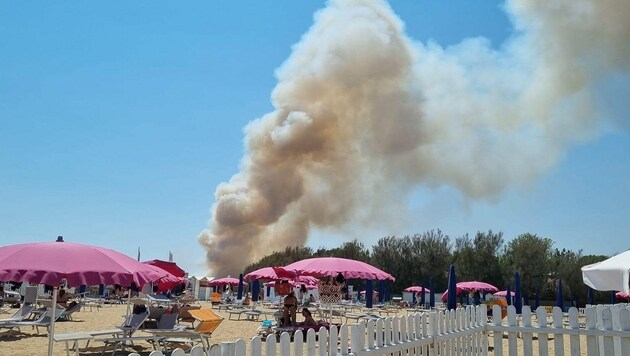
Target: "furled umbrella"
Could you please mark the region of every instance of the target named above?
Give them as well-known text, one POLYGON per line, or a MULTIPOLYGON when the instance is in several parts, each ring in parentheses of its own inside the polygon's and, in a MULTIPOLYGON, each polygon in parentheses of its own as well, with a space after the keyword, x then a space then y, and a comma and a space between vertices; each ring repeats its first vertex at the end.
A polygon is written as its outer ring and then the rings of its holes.
POLYGON ((373 306, 373 281, 370 279, 369 278, 366 282, 366 308, 372 308, 373 306))
POLYGON ((522 304, 521 291, 520 274, 517 272, 515 272, 514 277, 515 290, 514 297, 514 305, 517 314, 522 314, 522 304))
POLYGON ((448 286, 447 306, 448 310, 452 310, 456 309, 456 305, 457 285, 456 278, 455 269, 454 265, 450 265, 449 273, 448 286))
POLYGON ((237 299, 240 300, 243 298, 244 284, 244 278, 242 272, 239 276, 239 279, 237 291, 237 299))
MULTIPOLYGON (((36 284, 44 284, 53 286, 52 315, 55 315, 57 288, 64 279, 69 287, 74 287, 84 285, 117 284, 124 286, 130 286, 134 284, 139 287, 167 276, 167 272, 139 262, 135 259, 116 251, 101 247, 76 243, 64 242, 61 236, 54 242, 43 242, 16 244, 0 247, 0 280, 21 282, 25 281, 36 284)), ((52 318, 49 335, 48 355, 52 355, 54 330, 54 318, 52 318)))
POLYGON ((434 308, 435 306, 435 298, 434 285, 434 281, 432 276, 430 276, 429 279, 429 287, 430 291, 429 300, 429 304, 430 308, 434 308))
POLYGON ((422 287, 420 301, 422 307, 424 308, 425 306, 425 288, 423 285, 422 287))
POLYGON ((593 288, 589 287, 588 286, 587 295, 588 304, 593 305, 595 304, 594 292, 593 288))
POLYGON ((511 289, 509 284, 506 288, 506 301, 508 305, 511 305, 512 303, 512 299, 513 293, 511 293, 511 289))
POLYGON ((560 279, 558 279, 557 289, 556 302, 556 306, 558 306, 563 312, 564 310, 563 299, 563 295, 562 280, 560 279))

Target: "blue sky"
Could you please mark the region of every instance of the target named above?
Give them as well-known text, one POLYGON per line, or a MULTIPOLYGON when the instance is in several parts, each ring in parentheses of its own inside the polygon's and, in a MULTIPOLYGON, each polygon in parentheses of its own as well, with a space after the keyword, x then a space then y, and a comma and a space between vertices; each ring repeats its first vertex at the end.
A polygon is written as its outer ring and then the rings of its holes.
MULTIPOLYGON (((144 259, 166 259, 171 250, 177 263, 196 275, 203 273, 204 252, 197 242, 197 235, 208 226, 215 187, 236 173, 243 153, 243 129, 248 122, 273 110, 269 97, 276 83, 274 72, 291 53, 291 48, 311 26, 314 12, 326 5, 323 1, 240 1, 171 3, 167 2, 0 2, 0 238, 3 244, 52 240, 63 234, 66 240, 108 246, 135 257, 138 246, 144 259)), ((559 163, 526 188, 510 188, 496 200, 470 200, 452 187, 418 187, 409 201, 414 220, 394 231, 386 230, 344 236, 324 231, 315 231, 310 246, 337 245, 345 239, 359 238, 369 246, 382 236, 410 234, 438 228, 453 238, 480 230, 504 231, 506 241, 526 231, 554 239, 556 248, 583 249, 585 254, 612 254, 629 248, 627 241, 630 193, 630 133, 622 128, 609 128, 601 136, 569 149, 559 163)), ((408 36, 420 42, 434 41, 445 47, 470 37, 487 36, 497 48, 510 34, 513 29, 499 2, 437 1, 391 1, 392 8, 405 23, 408 36)))

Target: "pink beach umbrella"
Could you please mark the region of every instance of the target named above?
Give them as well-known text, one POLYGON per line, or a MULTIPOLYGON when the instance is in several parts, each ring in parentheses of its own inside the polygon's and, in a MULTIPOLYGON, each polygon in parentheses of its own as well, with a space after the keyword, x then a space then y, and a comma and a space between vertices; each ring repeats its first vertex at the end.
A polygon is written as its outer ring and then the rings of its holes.
MULTIPOLYGON (((302 283, 294 281, 289 281, 287 282, 291 284, 291 286, 295 288, 300 287, 303 285, 308 289, 317 289, 318 285, 315 283, 302 283)), ((267 283, 264 285, 272 288, 280 281, 278 280, 276 281, 271 281, 267 283)))
POLYGON ((294 273, 288 272, 289 278, 286 271, 283 272, 280 268, 269 267, 265 267, 251 272, 245 275, 244 279, 249 281, 257 279, 272 280, 270 281, 281 280, 287 280, 292 282, 298 285, 302 284, 309 285, 317 284, 319 280, 315 277, 311 276, 300 276, 294 273), (280 275, 276 272, 280 269, 280 275))
MULTIPOLYGON (((465 282, 460 282, 456 284, 456 295, 459 296, 462 292, 467 291, 473 291, 473 290, 489 292, 498 292, 499 290, 498 288, 488 283, 477 281, 467 281, 465 282)), ((448 288, 442 296, 441 299, 444 302, 446 302, 448 293, 448 288)))
POLYGON ((471 290, 490 292, 498 292, 499 290, 498 288, 488 283, 479 281, 467 281, 465 282, 461 282, 457 283, 458 295, 459 293, 459 288, 463 291, 473 291, 471 290))
MULTIPOLYGON (((507 292, 506 290, 502 290, 502 291, 497 292, 493 294, 494 296, 501 297, 505 297, 507 296, 507 292)), ((510 291, 510 296, 513 297, 514 297, 515 293, 516 292, 510 291)))
POLYGON ((283 268, 284 270, 301 275, 308 275, 318 277, 335 277, 340 274, 347 279, 353 278, 375 280, 388 280, 395 281, 395 278, 389 274, 375 267, 360 261, 349 259, 333 257, 320 257, 301 260, 288 265, 283 268))
POLYGON ((617 298, 622 299, 630 299, 630 294, 626 293, 622 291, 620 291, 615 294, 616 299, 617 298))
MULTIPOLYGON (((0 281, 11 281, 20 282, 25 281, 36 284, 45 284, 53 286, 53 306, 52 315, 55 315, 57 288, 64 279, 71 288, 82 285, 115 284, 129 287, 133 283, 139 287, 167 276, 167 272, 155 269, 128 256, 110 249, 101 247, 76 243, 64 242, 62 237, 58 237, 57 242, 48 242, 26 243, 0 247, 0 281)), ((50 326, 49 336, 48 355, 52 355, 53 348, 54 324, 54 317, 50 326)))
MULTIPOLYGON (((406 292, 422 293, 423 288, 420 286, 412 286, 405 289, 403 290, 406 292)), ((425 287, 424 290, 425 294, 430 293, 430 291, 429 289, 425 287)))
MULTIPOLYGON (((210 287, 211 286, 224 286, 228 285, 237 286, 239 283, 239 279, 228 276, 223 278, 215 279, 209 282, 210 287)), ((247 282, 243 282, 244 285, 247 285, 247 282)))
POLYGON ((284 271, 280 268, 274 267, 264 267, 246 274, 244 275, 244 279, 249 281, 257 279, 272 280, 287 279, 291 279, 297 276, 297 274, 288 272, 289 271, 284 271), (279 270, 280 276, 278 273, 279 270))

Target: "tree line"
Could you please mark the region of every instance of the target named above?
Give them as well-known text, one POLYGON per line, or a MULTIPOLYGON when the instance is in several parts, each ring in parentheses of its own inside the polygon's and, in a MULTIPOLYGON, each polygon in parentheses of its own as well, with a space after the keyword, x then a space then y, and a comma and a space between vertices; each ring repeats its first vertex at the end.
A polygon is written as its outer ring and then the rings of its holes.
MULTIPOLYGON (((264 267, 273 266, 282 266, 307 258, 329 256, 353 259, 368 263, 394 276, 397 281, 388 283, 387 287, 392 294, 401 294, 404 289, 412 285, 429 286, 429 278, 433 279, 435 293, 439 296, 447 287, 449 265, 455 266, 458 281, 484 281, 504 290, 508 286, 514 291, 513 278, 515 272, 519 272, 521 277, 521 291, 524 298, 531 301, 537 292, 541 300, 555 300, 558 282, 562 281, 564 299, 581 306, 587 302, 587 286, 583 283, 580 268, 585 265, 601 261, 609 257, 601 255, 583 255, 581 250, 576 251, 554 248, 552 240, 529 233, 523 233, 505 244, 502 232, 477 232, 473 238, 467 234, 453 239, 439 230, 432 230, 421 234, 407 235, 403 237, 387 236, 380 239, 370 248, 366 248, 363 243, 357 240, 343 243, 340 247, 333 248, 287 247, 282 251, 273 252, 245 269, 245 273, 264 267)), ((595 292, 596 302, 610 302, 610 292, 595 292)), ((349 281, 356 288, 363 290, 365 281, 349 281)))

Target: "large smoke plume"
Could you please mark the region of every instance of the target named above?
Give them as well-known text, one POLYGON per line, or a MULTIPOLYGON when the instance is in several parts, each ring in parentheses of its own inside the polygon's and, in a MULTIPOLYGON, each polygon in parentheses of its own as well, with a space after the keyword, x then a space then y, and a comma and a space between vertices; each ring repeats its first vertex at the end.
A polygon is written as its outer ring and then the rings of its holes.
POLYGON ((434 43, 417 43, 405 35, 403 24, 386 2, 371 0, 335 0, 315 15, 315 22, 277 72, 278 83, 271 96, 275 110, 251 122, 246 129, 245 152, 239 172, 216 189, 211 226, 198 237, 206 249, 209 266, 215 275, 237 273, 259 257, 284 247, 306 244, 310 227, 328 228, 381 223, 394 209, 404 209, 406 194, 416 186, 452 185, 471 198, 495 198, 508 186, 524 186, 559 161, 568 147, 599 136, 615 120, 607 105, 627 116, 630 62, 630 0, 513 0, 505 5, 515 27, 513 36, 497 50, 484 38, 469 39, 446 49, 434 43))

